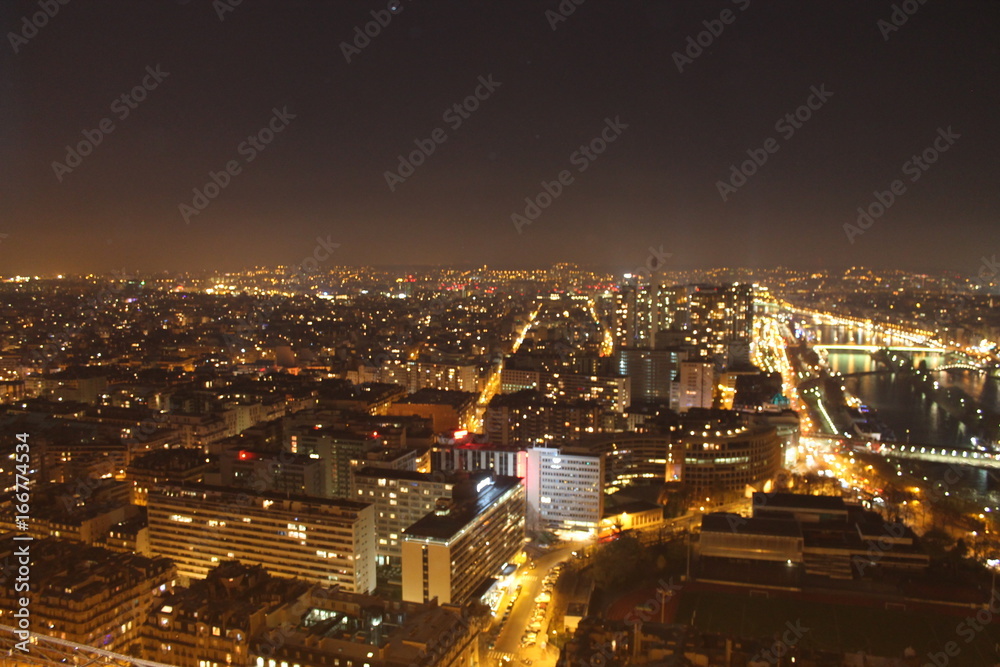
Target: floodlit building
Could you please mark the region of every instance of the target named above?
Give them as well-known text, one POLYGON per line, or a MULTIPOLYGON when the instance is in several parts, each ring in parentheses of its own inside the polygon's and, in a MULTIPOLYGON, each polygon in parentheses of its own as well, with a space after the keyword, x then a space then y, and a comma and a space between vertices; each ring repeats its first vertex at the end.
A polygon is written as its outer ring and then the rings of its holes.
POLYGON ((233 559, 263 565, 276 575, 298 578, 326 585, 338 584, 351 591, 370 592, 375 586, 376 545, 374 508, 371 504, 342 499, 328 499, 196 484, 160 486, 149 493, 148 516, 151 548, 154 554, 170 557, 176 562, 179 574, 192 578, 202 578, 221 561, 233 559))
POLYGON ((404 530, 433 511, 441 499, 451 499, 456 480, 453 475, 365 467, 355 471, 351 499, 374 505, 376 532, 376 551, 379 564, 398 564, 402 556, 402 546, 404 530))
POLYGON ((404 530, 402 552, 403 600, 424 602, 436 599, 440 603, 462 604, 479 598, 489 590, 502 569, 522 549, 525 523, 525 492, 520 480, 513 477, 502 477, 484 473, 472 476, 462 490, 456 489, 451 501, 443 501, 435 511, 404 530))
POLYGON ((438 433, 466 428, 474 420, 477 394, 470 392, 429 389, 425 388, 390 405, 386 414, 393 416, 402 416, 415 415, 431 419, 434 431, 438 433))
POLYGON ((567 448, 532 448, 527 451, 527 477, 525 481, 527 500, 527 527, 531 530, 563 531, 596 535, 603 514, 604 458, 599 454, 595 455, 567 448))

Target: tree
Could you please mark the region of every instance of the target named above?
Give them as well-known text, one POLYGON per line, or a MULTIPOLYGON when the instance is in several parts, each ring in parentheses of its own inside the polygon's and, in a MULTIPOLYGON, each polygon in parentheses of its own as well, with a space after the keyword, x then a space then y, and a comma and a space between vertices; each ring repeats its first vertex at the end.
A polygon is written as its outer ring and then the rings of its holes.
POLYGON ((598 549, 593 558, 593 578, 596 584, 602 588, 607 589, 617 588, 625 584, 638 573, 642 571, 641 565, 644 558, 644 549, 637 539, 628 535, 624 535, 598 549))
POLYGON ((954 560, 958 561, 964 559, 968 554, 968 546, 964 539, 960 538, 956 541, 954 548, 951 550, 950 555, 954 560))
POLYGON ((948 552, 948 548, 952 542, 950 537, 945 531, 935 528, 925 532, 920 539, 924 549, 932 559, 938 560, 944 557, 948 552))

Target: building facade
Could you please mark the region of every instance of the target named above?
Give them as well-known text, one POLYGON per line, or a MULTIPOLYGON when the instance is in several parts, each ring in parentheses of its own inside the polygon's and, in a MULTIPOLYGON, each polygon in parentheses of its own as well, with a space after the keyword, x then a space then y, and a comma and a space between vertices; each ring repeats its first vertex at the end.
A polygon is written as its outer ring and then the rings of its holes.
POLYGON ((445 475, 366 467, 355 471, 354 476, 352 500, 374 504, 376 532, 376 553, 379 564, 398 564, 402 557, 402 546, 404 530, 434 510, 439 499, 451 499, 455 480, 445 475))
POLYGON ((602 454, 593 455, 566 448, 543 448, 537 447, 527 450, 527 477, 525 481, 527 504, 527 526, 529 530, 542 530, 563 531, 596 535, 604 510, 604 458, 602 454))
POLYGON ((278 576, 295 577, 326 585, 338 584, 351 591, 370 592, 375 586, 376 547, 374 505, 349 500, 314 498, 269 492, 258 493, 238 488, 191 484, 162 486, 150 491, 148 505, 150 544, 153 553, 174 559, 180 575, 191 578, 202 578, 221 561, 236 559, 246 563, 259 564, 278 576))
POLYGON ((440 603, 464 604, 477 598, 477 592, 485 592, 491 582, 522 548, 525 523, 525 490, 518 478, 484 475, 473 476, 465 492, 454 496, 451 505, 440 508, 406 529, 402 549, 403 597, 404 601, 425 602, 435 599, 440 603))
POLYGON ((582 434, 602 431, 602 408, 598 402, 589 400, 557 401, 533 390, 524 390, 513 394, 495 395, 486 409, 485 428, 488 441, 501 446, 532 447, 538 445, 549 445, 562 442, 568 439, 579 438, 582 434))

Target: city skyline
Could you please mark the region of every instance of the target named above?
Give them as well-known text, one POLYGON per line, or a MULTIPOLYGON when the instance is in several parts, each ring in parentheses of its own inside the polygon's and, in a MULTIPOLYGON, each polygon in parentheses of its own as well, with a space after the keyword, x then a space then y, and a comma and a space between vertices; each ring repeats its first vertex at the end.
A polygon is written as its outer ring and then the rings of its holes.
POLYGON ((124 667, 547 667, 961 665, 1000 667, 1000 250, 995 234, 1000 214, 1000 3, 993 0, 353 0, 8 0, 0 4, 0 664, 6 666, 96 664, 124 667))
POLYGON ((4 274, 101 273, 124 265, 144 270, 232 270, 255 265, 295 264, 321 236, 337 243, 339 264, 545 266, 559 261, 627 267, 642 263, 650 247, 667 249, 675 266, 776 266, 830 268, 882 265, 918 270, 977 271, 997 217, 998 134, 993 127, 1000 59, 989 36, 1000 11, 994 2, 845 4, 834 7, 741 0, 673 5, 653 2, 530 4, 380 2, 340 7, 315 2, 248 3, 150 2, 63 4, 32 25, 38 2, 8 3, 0 10, 8 49, 2 57, 2 179, 8 186, 0 235, 0 265, 4 274), (858 226, 858 208, 871 212, 872 223, 858 226))

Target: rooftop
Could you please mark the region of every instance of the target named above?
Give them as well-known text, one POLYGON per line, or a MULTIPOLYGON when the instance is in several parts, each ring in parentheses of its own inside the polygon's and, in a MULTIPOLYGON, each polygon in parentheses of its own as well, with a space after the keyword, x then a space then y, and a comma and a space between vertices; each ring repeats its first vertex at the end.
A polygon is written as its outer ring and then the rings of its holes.
POLYGON ((780 510, 799 509, 834 511, 846 512, 847 508, 842 497, 838 496, 821 496, 805 494, 783 493, 776 493, 770 494, 758 492, 753 494, 752 503, 754 509, 763 508, 780 510))
POLYGON ((474 402, 476 398, 476 393, 451 390, 444 390, 425 388, 419 390, 413 394, 404 398, 397 402, 397 404, 419 404, 442 405, 449 405, 453 407, 460 407, 470 402, 474 402))
POLYGON ((702 532, 725 533, 747 535, 763 535, 796 538, 802 538, 801 528, 798 522, 790 520, 757 518, 746 518, 736 514, 726 513, 712 513, 702 517, 702 532))
POLYGON ((254 498, 270 500, 287 505, 298 503, 304 507, 294 509, 297 511, 306 510, 312 506, 318 509, 327 508, 333 508, 352 511, 362 511, 371 504, 358 502, 343 498, 325 498, 292 494, 274 491, 264 491, 248 494, 248 489, 240 487, 231 487, 190 482, 168 482, 150 491, 151 503, 153 497, 157 495, 164 495, 173 496, 184 495, 189 497, 201 494, 206 496, 211 495, 223 498, 231 496, 244 496, 249 495, 254 498))
MULTIPOLYGON (((473 498, 456 504, 447 515, 431 513, 416 522, 404 531, 404 535, 415 538, 429 538, 441 540, 449 540, 491 507, 505 494, 520 486, 520 479, 515 477, 492 475, 493 483, 483 486, 473 498)), ((482 484, 491 476, 483 475, 477 484, 482 484)))

